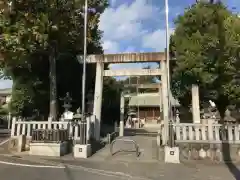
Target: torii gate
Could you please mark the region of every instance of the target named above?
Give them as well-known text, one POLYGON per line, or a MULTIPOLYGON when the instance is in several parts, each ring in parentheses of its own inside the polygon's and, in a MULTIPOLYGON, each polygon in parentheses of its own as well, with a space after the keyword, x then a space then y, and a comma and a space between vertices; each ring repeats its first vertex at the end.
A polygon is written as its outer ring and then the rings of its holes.
MULTIPOLYGON (((163 136, 165 137, 165 141, 167 141, 168 135, 168 117, 169 109, 167 87, 167 77, 166 56, 165 52, 151 52, 149 53, 134 53, 112 54, 92 55, 88 55, 87 60, 86 58, 86 63, 96 63, 96 77, 95 82, 94 103, 93 114, 95 115, 96 121, 94 125, 95 129, 95 139, 98 140, 100 139, 100 132, 101 116, 102 102, 103 80, 103 76, 141 76, 160 75, 162 83, 161 87, 163 107, 164 127, 164 132, 163 136), (132 69, 110 70, 104 70, 104 63, 137 63, 141 62, 160 62, 160 69, 132 69)), ((82 56, 77 57, 81 60, 83 59, 82 56)), ((122 121, 120 124, 124 124, 122 121)), ((123 121, 123 118, 120 119, 123 121)), ((124 127, 120 127, 120 129, 122 128, 124 127)))

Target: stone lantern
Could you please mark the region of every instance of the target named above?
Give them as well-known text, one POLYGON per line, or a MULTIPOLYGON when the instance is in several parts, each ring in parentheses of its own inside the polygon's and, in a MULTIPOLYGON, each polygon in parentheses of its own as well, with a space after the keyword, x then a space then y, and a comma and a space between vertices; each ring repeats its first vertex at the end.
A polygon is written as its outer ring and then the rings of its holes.
POLYGON ((71 111, 70 110, 72 106, 72 98, 70 96, 69 92, 67 92, 65 97, 59 100, 62 100, 64 102, 63 106, 64 110, 63 117, 64 120, 72 120, 73 118, 73 112, 71 111))

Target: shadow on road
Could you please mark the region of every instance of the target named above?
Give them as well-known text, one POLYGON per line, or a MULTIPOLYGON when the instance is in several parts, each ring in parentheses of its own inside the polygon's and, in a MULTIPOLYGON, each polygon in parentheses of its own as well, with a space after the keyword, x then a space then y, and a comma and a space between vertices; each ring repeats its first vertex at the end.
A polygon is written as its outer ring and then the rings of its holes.
POLYGON ((65 169, 64 167, 64 172, 65 172, 68 179, 69 180, 74 180, 74 178, 71 173, 69 169, 66 165, 64 165, 65 169))
POLYGON ((228 132, 226 130, 223 134, 222 132, 222 137, 224 137, 222 141, 222 145, 221 148, 222 152, 223 160, 229 171, 234 177, 236 180, 240 180, 240 171, 237 167, 233 162, 231 156, 231 154, 230 145, 228 141, 226 141, 228 132))

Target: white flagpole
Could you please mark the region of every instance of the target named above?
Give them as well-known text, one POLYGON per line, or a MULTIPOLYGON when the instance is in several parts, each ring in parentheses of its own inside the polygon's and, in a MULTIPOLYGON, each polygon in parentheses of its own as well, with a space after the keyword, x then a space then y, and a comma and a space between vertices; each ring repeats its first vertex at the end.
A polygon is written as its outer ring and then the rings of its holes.
POLYGON ((168 146, 169 144, 171 148, 174 144, 173 133, 173 128, 172 130, 173 125, 172 116, 171 96, 171 90, 170 85, 171 87, 170 80, 170 65, 169 48, 169 13, 168 0, 165 0, 165 9, 166 33, 166 55, 167 73, 167 87, 168 105, 168 126, 165 128, 168 128, 168 141, 168 146))
POLYGON ((83 54, 84 52, 83 59, 83 66, 82 83, 82 116, 85 121, 85 96, 86 84, 85 86, 86 82, 86 66, 87 50, 87 26, 88 18, 87 20, 88 16, 88 0, 85 0, 84 17, 84 50, 83 54))
MULTIPOLYGON (((168 95, 168 99, 170 105, 170 64, 169 51, 169 20, 168 15, 169 11, 168 4, 168 0, 165 0, 165 16, 166 20, 165 18, 166 24, 166 54, 167 70, 167 79, 168 95)), ((170 107, 169 105, 169 110, 170 108, 170 107)))

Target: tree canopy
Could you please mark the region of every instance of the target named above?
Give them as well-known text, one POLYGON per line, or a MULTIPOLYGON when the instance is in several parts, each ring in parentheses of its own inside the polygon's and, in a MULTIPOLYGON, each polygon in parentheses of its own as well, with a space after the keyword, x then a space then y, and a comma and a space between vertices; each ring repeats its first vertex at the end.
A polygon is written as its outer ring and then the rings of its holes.
POLYGON ((191 95, 191 88, 192 84, 198 84, 200 89, 200 101, 213 100, 216 104, 221 116, 223 117, 227 106, 231 103, 238 103, 240 99, 240 83, 239 79, 240 61, 240 18, 232 13, 220 2, 214 3, 199 2, 186 9, 183 15, 179 16, 175 21, 176 27, 175 31, 170 40, 170 46, 171 54, 177 60, 173 69, 172 82, 172 89, 175 96, 180 100, 181 104, 186 105, 190 103, 191 95))
MULTIPOLYGON (((38 109, 42 114, 47 114, 49 105, 49 57, 51 56, 52 46, 56 46, 56 59, 58 99, 64 96, 69 91, 74 100, 74 110, 81 105, 81 80, 82 66, 77 62, 76 55, 83 53, 83 14, 84 0, 27 0, 23 1, 17 0, 12 1, 8 0, 4 0, 0 2, 0 52, 1 56, 0 67, 5 76, 9 76, 13 81, 13 90, 11 106, 12 111, 18 114, 25 115, 32 113, 34 109, 38 109)), ((89 0, 88 19, 88 46, 87 50, 89 54, 99 54, 103 53, 101 45, 101 39, 102 33, 98 27, 100 15, 108 5, 107 0, 89 0)), ((87 90, 93 90, 94 86, 95 69, 95 65, 87 65, 87 90)))

